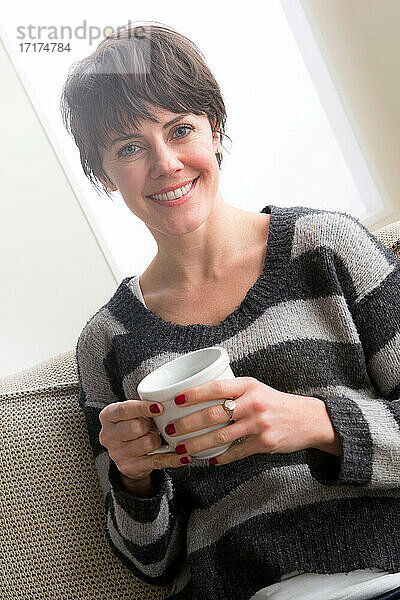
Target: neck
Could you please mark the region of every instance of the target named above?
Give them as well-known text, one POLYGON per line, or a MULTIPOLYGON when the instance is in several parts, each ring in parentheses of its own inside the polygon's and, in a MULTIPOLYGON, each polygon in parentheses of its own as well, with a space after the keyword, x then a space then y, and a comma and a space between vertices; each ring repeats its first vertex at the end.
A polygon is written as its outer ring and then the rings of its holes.
POLYGON ((158 246, 158 252, 146 271, 149 278, 165 288, 186 289, 194 290, 208 283, 217 283, 226 277, 227 269, 231 266, 247 252, 255 234, 254 227, 255 219, 259 218, 258 214, 233 207, 225 203, 218 192, 212 213, 197 229, 184 235, 168 236, 152 231, 158 246))

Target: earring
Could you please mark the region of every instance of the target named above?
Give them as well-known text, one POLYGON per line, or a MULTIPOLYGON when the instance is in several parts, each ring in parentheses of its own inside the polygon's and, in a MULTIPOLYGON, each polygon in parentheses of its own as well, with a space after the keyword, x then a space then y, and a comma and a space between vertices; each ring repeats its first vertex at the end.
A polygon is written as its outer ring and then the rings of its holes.
POLYGON ((223 156, 221 152, 220 154, 219 148, 217 148, 217 153, 215 155, 217 159, 218 165, 220 168, 222 160, 223 156))

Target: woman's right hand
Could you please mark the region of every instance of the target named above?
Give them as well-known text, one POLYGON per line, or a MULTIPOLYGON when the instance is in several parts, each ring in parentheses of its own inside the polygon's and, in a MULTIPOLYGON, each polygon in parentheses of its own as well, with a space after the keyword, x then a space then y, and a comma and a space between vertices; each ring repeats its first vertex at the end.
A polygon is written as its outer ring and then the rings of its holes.
MULTIPOLYGON (((151 402, 139 400, 127 400, 127 401, 112 403, 108 405, 100 412, 99 417, 102 426, 99 436, 100 444, 108 449, 110 457, 115 463, 120 473, 131 480, 137 480, 148 479, 153 469, 159 469, 184 466, 181 460, 182 456, 174 453, 147 455, 161 446, 161 437, 153 419, 150 409, 151 402)), ((160 414, 164 411, 162 404, 158 403, 160 414)))

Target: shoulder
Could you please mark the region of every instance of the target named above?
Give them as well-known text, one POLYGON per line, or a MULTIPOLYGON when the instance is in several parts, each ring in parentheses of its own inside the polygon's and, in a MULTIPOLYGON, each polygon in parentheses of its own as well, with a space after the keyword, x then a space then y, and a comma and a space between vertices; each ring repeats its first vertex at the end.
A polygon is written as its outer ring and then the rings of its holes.
POLYGON ((372 241, 372 234, 354 216, 344 212, 310 208, 306 207, 292 207, 295 217, 292 248, 292 256, 294 257, 317 246, 327 246, 337 251, 351 245, 355 239, 369 239, 372 241))
POLYGON ((295 207, 299 208, 297 217, 294 224, 293 236, 291 250, 291 258, 295 259, 305 253, 314 251, 318 248, 323 249, 327 261, 341 265, 352 279, 358 301, 380 285, 382 281, 400 266, 400 262, 389 249, 385 246, 354 216, 344 212, 313 209, 304 209, 304 207, 295 207))
POLYGON ((274 213, 281 224, 284 223, 286 230, 292 234, 292 254, 294 257, 314 247, 325 244, 331 246, 335 244, 338 245, 344 242, 353 236, 366 235, 372 238, 373 237, 363 225, 353 216, 344 212, 315 208, 304 206, 293 206, 279 207, 270 205, 263 208, 261 212, 270 213, 274 213))
POLYGON ((81 332, 77 340, 76 351, 77 356, 82 353, 88 350, 93 352, 96 347, 104 353, 106 347, 110 348, 112 344, 112 340, 115 335, 119 333, 124 333, 125 329, 118 319, 117 320, 112 309, 113 304, 118 300, 131 277, 128 277, 123 279, 110 299, 93 314, 86 323, 81 332))

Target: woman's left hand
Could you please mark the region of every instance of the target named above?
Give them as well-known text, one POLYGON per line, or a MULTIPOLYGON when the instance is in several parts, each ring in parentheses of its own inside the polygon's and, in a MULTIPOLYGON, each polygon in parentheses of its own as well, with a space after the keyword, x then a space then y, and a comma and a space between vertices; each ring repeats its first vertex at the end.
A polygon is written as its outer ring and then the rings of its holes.
MULTIPOLYGON (((217 464, 226 464, 250 455, 261 453, 289 453, 308 448, 317 448, 339 456, 342 452, 341 441, 335 431, 323 401, 317 398, 292 394, 279 391, 251 377, 238 377, 231 379, 215 380, 183 391, 186 399, 182 406, 188 406, 221 398, 221 404, 205 408, 182 418, 174 420, 175 432, 172 436, 187 434, 219 424, 227 423, 226 427, 219 428, 210 432, 183 440, 180 444, 186 447, 185 452, 190 455, 203 450, 224 445, 244 437, 242 442, 234 445, 216 458, 217 464), (228 415, 222 405, 222 400, 232 398, 236 403, 233 416, 234 423, 228 424, 228 415)), ((178 445, 176 452, 181 453, 178 445)))

